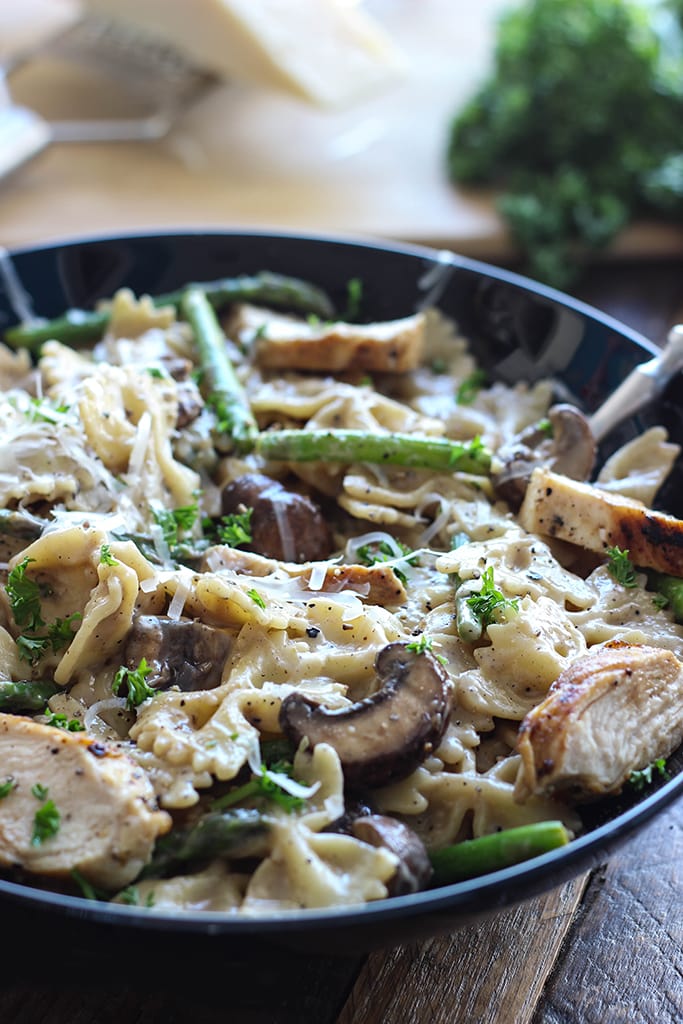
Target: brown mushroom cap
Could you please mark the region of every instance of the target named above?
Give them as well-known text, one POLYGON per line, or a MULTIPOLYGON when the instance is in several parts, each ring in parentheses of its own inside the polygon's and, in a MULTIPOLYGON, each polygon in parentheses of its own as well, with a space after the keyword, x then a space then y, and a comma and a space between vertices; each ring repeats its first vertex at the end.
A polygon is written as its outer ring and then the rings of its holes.
POLYGON ((382 649, 376 659, 376 670, 382 687, 372 696, 341 710, 330 710, 295 691, 282 702, 279 718, 281 730, 297 746, 305 737, 312 748, 323 742, 331 745, 338 753, 346 782, 350 788, 366 788, 386 785, 408 776, 439 743, 447 724, 452 702, 452 689, 449 678, 440 663, 429 652, 417 653, 406 644, 394 643, 382 649))
POLYGON ((508 444, 500 448, 496 456, 503 466, 493 479, 497 494, 516 509, 521 505, 533 469, 540 465, 576 480, 586 480, 592 470, 596 455, 596 444, 588 421, 581 411, 570 404, 562 403, 549 408, 548 417, 551 427, 551 436, 536 423, 523 431, 508 444))
POLYGON ((390 896, 402 895, 419 891, 427 887, 432 876, 433 870, 427 851, 421 839, 410 827, 395 818, 373 814, 356 818, 351 827, 352 834, 358 839, 372 846, 385 848, 399 857, 399 864, 394 875, 386 885, 390 896))

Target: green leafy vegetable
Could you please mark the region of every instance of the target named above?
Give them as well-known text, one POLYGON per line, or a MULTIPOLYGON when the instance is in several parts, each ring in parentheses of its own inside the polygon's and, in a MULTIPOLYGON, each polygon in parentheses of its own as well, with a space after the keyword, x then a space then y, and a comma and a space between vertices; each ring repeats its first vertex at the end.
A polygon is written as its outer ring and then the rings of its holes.
POLYGON ((242 513, 234 513, 222 517, 217 527, 217 535, 221 542, 231 547, 237 548, 242 544, 250 543, 252 539, 251 526, 251 520, 253 513, 253 508, 248 508, 242 513))
POLYGON ((38 584, 26 576, 26 571, 30 563, 36 561, 27 556, 11 570, 8 576, 6 588, 12 614, 17 625, 34 631, 44 626, 41 611, 41 592, 38 584))
MULTIPOLYGON (((408 565, 416 565, 417 557, 412 555, 410 547, 395 539, 395 543, 401 553, 406 557, 402 560, 401 555, 397 555, 395 548, 386 541, 376 541, 362 545, 357 550, 357 557, 360 564, 371 566, 375 564, 390 562, 395 563, 399 560, 408 565)), ((405 586, 407 580, 406 574, 401 569, 399 564, 393 564, 392 567, 395 574, 405 586)))
POLYGON ((673 18, 660 17, 667 5, 656 0, 531 0, 514 6, 500 19, 493 74, 453 122, 449 136, 448 169, 456 182, 492 186, 502 191, 499 206, 513 239, 523 253, 529 274, 560 287, 570 286, 591 252, 604 246, 635 216, 657 214, 683 218, 683 149, 680 126, 683 121, 683 34, 673 18))
POLYGON ((122 665, 117 671, 112 684, 112 692, 116 697, 123 686, 127 688, 126 697, 128 709, 133 710, 147 699, 154 696, 157 692, 145 682, 151 670, 144 656, 140 661, 137 668, 133 670, 122 665))
POLYGON ((49 708, 46 708, 43 713, 47 719, 46 724, 53 727, 62 729, 71 732, 85 731, 85 727, 78 718, 69 719, 65 713, 52 713, 49 708))
POLYGON ((0 783, 0 799, 6 798, 17 786, 17 782, 10 776, 5 779, 4 783, 0 783))
POLYGON ((19 652, 20 660, 33 664, 42 658, 46 652, 49 645, 49 641, 47 637, 33 636, 26 634, 18 637, 16 642, 19 652))
POLYGON ((40 783, 37 783, 32 787, 31 792, 34 797, 39 800, 44 800, 47 798, 49 791, 48 787, 46 787, 40 783))
POLYGON ((263 598, 256 589, 252 588, 247 591, 247 595, 256 605, 262 609, 266 609, 266 604, 263 598))
POLYGON ((100 551, 100 564, 111 566, 116 566, 119 562, 111 555, 111 549, 109 544, 102 544, 100 551))
POLYGON ((507 610, 518 611, 518 599, 507 599, 502 592, 496 588, 494 580, 493 567, 488 567, 482 573, 480 590, 466 598, 467 604, 474 614, 484 627, 501 619, 507 610))
POLYGON ((363 284, 361 279, 354 277, 347 282, 347 298, 346 307, 343 315, 345 320, 353 321, 357 319, 360 315, 363 292, 363 284))
POLYGON ((460 405, 467 405, 472 403, 481 389, 485 384, 487 375, 485 371, 481 369, 477 369, 468 377, 461 382, 456 392, 456 403, 460 405))
POLYGON ((59 830, 61 817, 59 812, 53 800, 49 799, 35 812, 31 842, 32 847, 40 845, 45 841, 55 836, 59 830))
POLYGON ((629 557, 629 549, 623 550, 616 546, 606 548, 606 552, 609 558, 608 567, 609 574, 619 583, 626 588, 634 588, 638 586, 638 583, 636 571, 629 557))
POLYGON ((180 533, 190 531, 197 518, 199 506, 195 503, 189 506, 179 507, 172 510, 156 508, 151 509, 154 520, 161 528, 164 541, 171 550, 178 546, 180 533))
POLYGON ((269 772, 274 772, 280 774, 291 775, 292 767, 291 763, 282 761, 273 763, 269 769, 264 763, 260 769, 261 775, 254 775, 252 779, 212 802, 212 810, 224 810, 248 799, 261 798, 276 803, 290 813, 305 806, 306 802, 303 798, 292 795, 282 788, 277 781, 270 776, 269 772))
POLYGON ((655 776, 659 776, 662 780, 667 780, 670 776, 667 770, 665 758, 658 758, 642 769, 631 772, 628 780, 631 786, 637 791, 641 791, 653 782, 655 776))

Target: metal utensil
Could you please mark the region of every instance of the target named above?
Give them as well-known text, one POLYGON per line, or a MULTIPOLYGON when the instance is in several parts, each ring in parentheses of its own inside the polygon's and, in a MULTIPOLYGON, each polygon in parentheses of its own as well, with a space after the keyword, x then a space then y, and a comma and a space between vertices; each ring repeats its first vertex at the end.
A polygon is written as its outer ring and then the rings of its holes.
POLYGON ((53 143, 155 141, 166 136, 181 113, 216 84, 215 76, 191 64, 172 47, 153 36, 133 29, 118 21, 101 16, 88 14, 34 51, 15 57, 10 68, 0 72, 0 180, 53 143), (148 110, 141 116, 48 121, 36 112, 12 102, 8 77, 19 68, 44 57, 55 58, 96 73, 110 80, 114 87, 143 99, 148 110))

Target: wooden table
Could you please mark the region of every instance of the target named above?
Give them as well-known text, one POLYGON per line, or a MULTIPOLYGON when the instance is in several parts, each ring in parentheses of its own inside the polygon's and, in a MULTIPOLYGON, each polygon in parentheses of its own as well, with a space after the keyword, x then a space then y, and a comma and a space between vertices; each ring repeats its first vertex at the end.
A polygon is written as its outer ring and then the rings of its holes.
MULTIPOLYGON (((683 1020, 683 924, 680 867, 683 860, 683 805, 680 801, 593 873, 454 935, 355 957, 291 956, 236 957, 209 973, 190 958, 150 970, 144 957, 131 963, 124 948, 114 954, 105 943, 82 953, 52 942, 14 921, 14 936, 4 915, 0 1020, 5 1024, 178 1024, 300 1024, 381 1024, 418 1021, 430 1024, 672 1024, 683 1020)), ((192 133, 187 124, 176 142, 185 146, 185 161, 166 147, 106 149, 55 148, 10 182, 0 185, 0 244, 17 245, 100 230, 124 231, 156 226, 280 226, 326 231, 341 228, 450 245, 472 254, 503 260, 508 250, 489 201, 450 192, 435 163, 439 139, 429 137, 430 161, 421 147, 418 164, 396 165, 391 146, 377 165, 382 140, 367 145, 366 161, 350 154, 318 180, 283 167, 278 189, 262 173, 240 191, 228 187, 240 164, 192 166, 192 133), (399 169, 395 188, 372 190, 373 175, 384 182, 384 159, 399 169)), ((620 249, 634 255, 639 249, 649 258, 595 267, 576 293, 659 341, 683 313, 682 232, 674 228, 653 234, 635 231, 620 249)), ((232 130, 244 131, 243 113, 232 130)), ((481 6, 492 12, 498 0, 481 6)), ((295 114, 300 130, 305 115, 295 114)), ((252 97, 252 112, 262 102, 252 97)))

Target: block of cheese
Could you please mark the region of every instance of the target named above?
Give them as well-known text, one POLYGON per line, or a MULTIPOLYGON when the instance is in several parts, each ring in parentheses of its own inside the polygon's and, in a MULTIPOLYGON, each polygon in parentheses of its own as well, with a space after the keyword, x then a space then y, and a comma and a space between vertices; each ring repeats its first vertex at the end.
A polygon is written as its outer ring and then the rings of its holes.
POLYGON ((168 43, 196 65, 230 80, 286 92, 323 107, 344 107, 399 78, 404 66, 403 56, 376 20, 351 0, 82 0, 83 8, 112 17, 168 43))

